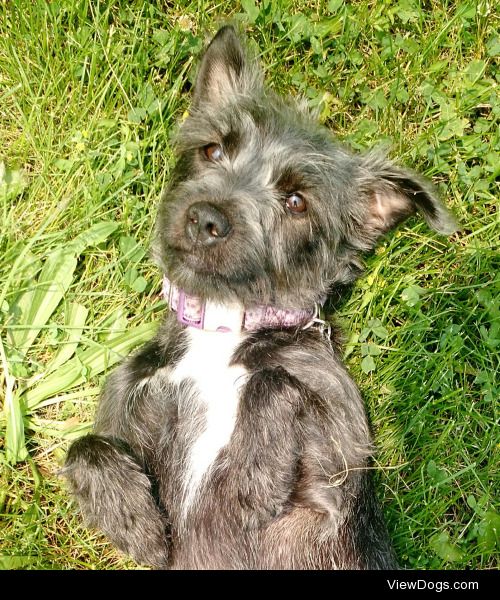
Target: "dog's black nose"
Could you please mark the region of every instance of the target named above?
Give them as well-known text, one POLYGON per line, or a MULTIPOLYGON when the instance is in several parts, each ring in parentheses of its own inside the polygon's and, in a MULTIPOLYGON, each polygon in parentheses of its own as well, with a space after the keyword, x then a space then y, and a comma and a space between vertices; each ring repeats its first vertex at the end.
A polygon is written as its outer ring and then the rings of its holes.
POLYGON ((213 205, 207 202, 197 202, 190 207, 187 212, 186 231, 187 237, 194 243, 198 243, 204 245, 210 245, 222 241, 230 232, 231 226, 225 214, 213 205))

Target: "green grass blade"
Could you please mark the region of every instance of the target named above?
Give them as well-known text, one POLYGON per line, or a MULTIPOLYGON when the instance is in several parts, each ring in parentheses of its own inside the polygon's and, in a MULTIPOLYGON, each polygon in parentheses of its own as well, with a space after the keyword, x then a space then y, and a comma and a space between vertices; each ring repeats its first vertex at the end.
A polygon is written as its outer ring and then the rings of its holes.
POLYGON ((35 417, 30 420, 30 429, 36 432, 43 433, 44 436, 57 439, 72 440, 76 439, 87 433, 89 433, 92 428, 92 422, 86 422, 82 423, 72 419, 63 421, 48 419, 43 419, 35 417))
POLYGON ((7 391, 5 407, 6 417, 5 450, 6 459, 8 463, 13 464, 20 462, 26 459, 28 455, 25 442, 23 415, 19 398, 16 394, 11 391, 7 391))
POLYGON ((12 464, 26 459, 27 455, 24 432, 23 416, 19 399, 14 390, 15 379, 10 375, 7 360, 2 342, 0 337, 0 357, 4 373, 5 385, 5 396, 4 409, 6 420, 5 445, 5 456, 8 463, 12 464))
POLYGON ((157 323, 145 323, 138 326, 122 335, 107 341, 106 345, 97 345, 82 352, 73 358, 59 369, 51 374, 35 388, 25 391, 21 397, 26 411, 34 411, 42 401, 52 396, 84 383, 89 379, 98 375, 121 360, 135 347, 151 338, 157 327, 157 323))
POLYGON ((102 324, 102 328, 108 330, 104 336, 104 340, 107 341, 112 339, 122 334, 127 328, 127 311, 123 308, 117 308, 102 324))

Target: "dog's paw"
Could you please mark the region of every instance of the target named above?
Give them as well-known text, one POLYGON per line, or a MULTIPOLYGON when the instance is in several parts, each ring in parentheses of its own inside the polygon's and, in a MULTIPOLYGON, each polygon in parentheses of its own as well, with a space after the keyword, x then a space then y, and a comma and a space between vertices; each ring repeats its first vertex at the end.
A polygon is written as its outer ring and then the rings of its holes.
POLYGON ((69 450, 65 466, 61 474, 66 477, 83 514, 87 525, 96 527, 103 531, 117 547, 140 563, 163 569, 167 565, 168 549, 166 533, 167 523, 155 502, 151 493, 151 482, 139 465, 120 442, 95 435, 88 435, 76 441, 69 450))
POLYGON ((265 528, 283 513, 284 505, 280 504, 276 504, 268 506, 257 505, 256 503, 248 502, 242 502, 240 504, 242 508, 242 521, 245 529, 249 531, 254 530, 260 530, 265 528))

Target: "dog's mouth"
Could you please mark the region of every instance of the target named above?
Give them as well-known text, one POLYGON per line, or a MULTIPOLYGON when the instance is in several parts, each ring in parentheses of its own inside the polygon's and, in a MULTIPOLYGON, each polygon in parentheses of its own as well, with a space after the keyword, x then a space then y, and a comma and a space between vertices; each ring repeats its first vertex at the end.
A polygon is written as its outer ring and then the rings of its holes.
POLYGON ((213 263, 213 261, 207 261, 206 257, 202 256, 194 249, 186 249, 175 247, 169 247, 169 254, 175 259, 173 261, 192 271, 196 274, 217 274, 218 272, 213 263))
POLYGON ((165 271, 169 278, 177 285, 182 288, 188 293, 211 296, 219 293, 223 289, 231 288, 231 281, 235 274, 227 271, 228 266, 224 260, 220 261, 210 253, 195 247, 189 249, 177 246, 169 246, 165 254, 165 271))
POLYGON ((204 298, 223 301, 234 300, 245 302, 247 298, 255 298, 256 289, 263 286, 255 284, 263 277, 248 264, 236 260, 232 253, 225 252, 221 255, 217 252, 210 252, 205 249, 195 247, 187 248, 180 245, 168 245, 164 250, 162 263, 166 274, 172 282, 187 293, 204 298))

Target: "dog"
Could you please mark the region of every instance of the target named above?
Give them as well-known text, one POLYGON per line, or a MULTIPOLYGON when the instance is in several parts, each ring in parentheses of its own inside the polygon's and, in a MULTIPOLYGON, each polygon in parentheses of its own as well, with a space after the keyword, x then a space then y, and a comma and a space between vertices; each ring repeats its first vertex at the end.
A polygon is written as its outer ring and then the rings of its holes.
POLYGON ((165 274, 164 294, 170 309, 155 338, 118 368, 108 379, 99 405, 93 433, 72 443, 63 470, 88 524, 102 530, 115 546, 139 563, 162 569, 392 569, 398 566, 371 479, 372 436, 360 393, 341 362, 340 333, 319 318, 318 308, 333 290, 351 284, 362 272, 361 254, 374 248, 379 238, 411 215, 419 212, 433 229, 445 235, 455 231, 455 221, 426 181, 375 153, 356 155, 344 148, 300 106, 266 89, 261 69, 230 25, 219 30, 203 55, 195 83, 191 109, 178 135, 176 165, 158 211, 154 254, 165 274))

